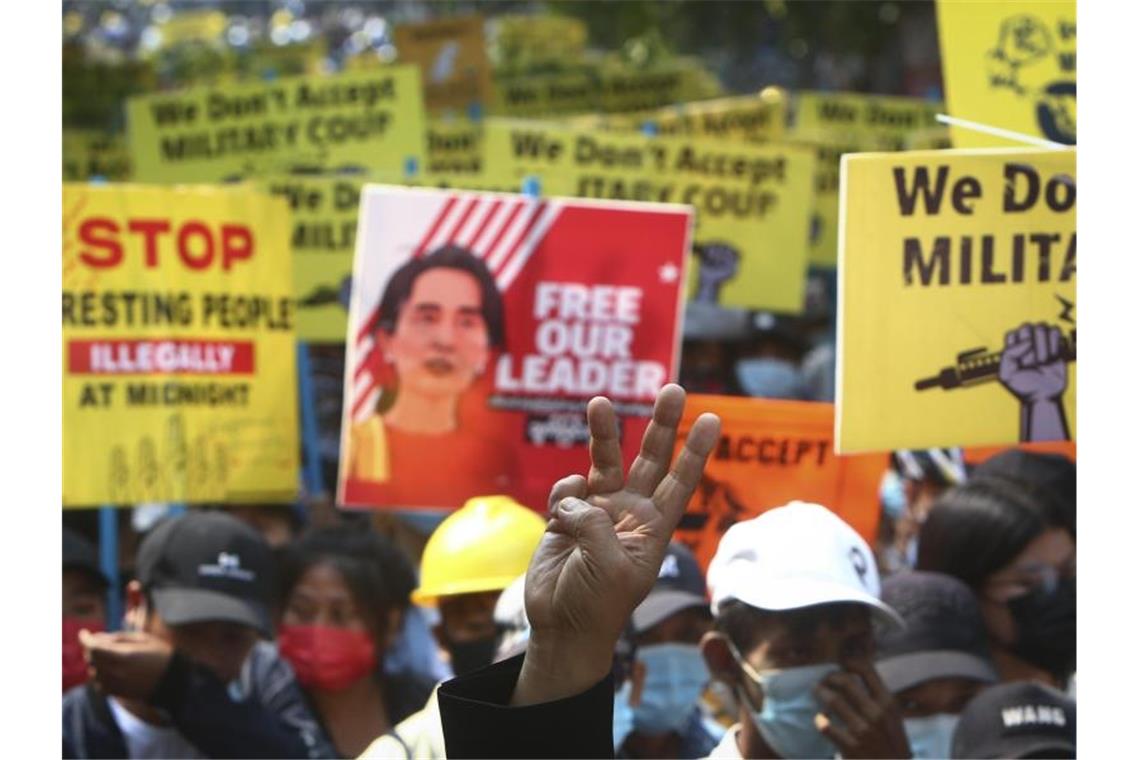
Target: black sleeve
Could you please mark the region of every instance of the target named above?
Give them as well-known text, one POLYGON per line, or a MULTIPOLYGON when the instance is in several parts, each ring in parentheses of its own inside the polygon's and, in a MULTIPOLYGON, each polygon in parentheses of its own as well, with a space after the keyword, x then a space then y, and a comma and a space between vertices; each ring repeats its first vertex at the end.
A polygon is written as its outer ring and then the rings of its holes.
POLYGON ((149 703, 166 711, 179 731, 205 755, 216 758, 313 758, 325 753, 317 752, 316 738, 298 730, 279 715, 255 699, 238 700, 233 697, 225 684, 210 672, 175 652, 149 703))
POLYGON ((446 682, 439 687, 438 698, 446 749, 448 758, 613 758, 612 714, 614 687, 610 674, 583 693, 558 701, 522 707, 509 707, 523 661, 523 654, 446 682))

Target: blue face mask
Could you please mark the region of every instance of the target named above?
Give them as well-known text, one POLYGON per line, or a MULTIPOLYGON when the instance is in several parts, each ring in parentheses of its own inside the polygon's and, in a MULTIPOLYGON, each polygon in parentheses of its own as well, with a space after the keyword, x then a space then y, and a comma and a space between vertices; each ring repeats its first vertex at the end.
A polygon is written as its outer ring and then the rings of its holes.
POLYGON ((710 678, 710 674, 697 646, 689 644, 667 643, 647 646, 637 649, 637 659, 645 665, 645 679, 639 704, 634 710, 634 725, 636 730, 645 734, 658 735, 670 732, 680 732, 693 712, 710 678))
POLYGON ((892 519, 897 520, 903 516, 907 507, 907 501, 902 479, 893 470, 888 470, 884 475, 880 485, 879 497, 884 513, 892 519))
POLYGON ((615 694, 613 716, 613 736, 615 753, 619 750, 624 741, 633 730, 634 718, 633 708, 629 705, 629 698, 632 688, 632 682, 627 680, 615 694))
POLYGON ((832 663, 767 671, 758 673, 738 655, 736 660, 764 694, 761 710, 750 709, 753 721, 768 746, 782 758, 833 758, 837 753, 837 748, 815 727, 814 716, 823 711, 813 693, 815 686, 826 676, 840 669, 832 663))
POLYGON ((789 361, 768 357, 763 358, 743 359, 737 362, 735 366, 736 377, 742 388, 749 396, 782 399, 804 399, 806 395, 803 381, 796 365, 789 361))
POLYGON ((950 757, 952 738, 958 722, 958 716, 951 714, 937 714, 920 718, 908 718, 904 720, 904 726, 912 752, 912 756, 917 759, 926 758, 946 759, 950 757))

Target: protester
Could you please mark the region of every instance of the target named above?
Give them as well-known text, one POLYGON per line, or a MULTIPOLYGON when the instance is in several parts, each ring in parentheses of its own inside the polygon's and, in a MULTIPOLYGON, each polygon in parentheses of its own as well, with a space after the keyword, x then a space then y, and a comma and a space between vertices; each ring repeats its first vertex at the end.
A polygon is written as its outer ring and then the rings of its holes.
MULTIPOLYGON (((532 553, 544 530, 545 522, 532 511, 504 495, 473 498, 442 522, 429 539, 422 557, 420 584, 412 593, 413 603, 438 607, 440 622, 433 628, 437 642, 449 657, 452 670, 458 675, 469 673, 491 663, 500 644, 499 628, 494 615, 501 593, 525 572, 532 553)), ((422 709, 397 726, 392 737, 382 737, 369 746, 362 757, 385 758, 403 751, 415 758, 446 758, 437 694, 433 692, 422 709), (395 738, 403 747, 392 744, 395 738)))
POLYGON ((62 569, 62 676, 64 692, 87 681, 87 668, 79 638, 79 631, 102 632, 106 627, 106 591, 109 585, 107 578, 101 571, 95 547, 84 536, 64 526, 63 531, 62 569))
POLYGON ((765 312, 759 312, 754 315, 752 339, 741 349, 735 365, 735 377, 747 396, 794 400, 807 400, 808 390, 798 367, 805 348, 802 338, 797 332, 794 318, 765 312))
POLYGON ((973 476, 977 478, 995 478, 1007 480, 1014 485, 1031 489, 1039 497, 1053 501, 1058 514, 1066 523, 1065 528, 1075 535, 1076 531, 1075 521, 1077 496, 1076 489, 1076 464, 1063 455, 1034 452, 1015 448, 1004 451, 987 459, 975 468, 973 476))
POLYGON ((399 549, 375 532, 351 524, 314 529, 303 537, 285 553, 281 587, 285 601, 278 638, 279 650, 294 670, 324 730, 341 757, 356 757, 377 738, 423 706, 435 685, 408 674, 384 674, 382 662, 400 630, 415 580, 413 568, 399 549))
POLYGON ((273 588, 273 569, 269 547, 255 531, 224 513, 191 512, 163 521, 148 534, 140 547, 136 565, 139 578, 128 585, 124 633, 80 633, 93 681, 65 694, 63 706, 63 757, 191 758, 204 757, 332 757, 334 752, 310 712, 287 664, 277 655, 275 647, 259 638, 272 634, 269 611, 273 588))
POLYGON ((949 758, 952 737, 962 708, 983 688, 997 681, 997 675, 989 657, 986 632, 979 608, 970 589, 957 579, 942 574, 913 571, 899 574, 884 580, 881 598, 901 615, 906 625, 904 629, 876 626, 877 669, 884 683, 899 703, 912 755, 916 758, 949 758))
POLYGON ((420 584, 411 595, 416 604, 437 606, 441 620, 434 630, 439 644, 449 656, 453 673, 461 675, 491 663, 498 643, 498 633, 494 620, 494 609, 502 591, 525 572, 532 553, 544 531, 545 523, 535 512, 504 495, 473 498, 442 522, 426 544, 422 558, 420 584))
POLYGON ((528 568, 525 593, 531 633, 525 654, 445 683, 438 692, 448 757, 607 757, 613 752, 614 651, 634 608, 646 597, 656 579, 671 535, 701 476, 706 459, 719 436, 719 420, 712 414, 701 415, 691 426, 686 443, 671 472, 667 472, 684 404, 685 392, 674 384, 660 390, 640 453, 625 476, 614 408, 606 398, 594 398, 587 407, 591 465, 588 477, 573 474, 554 485, 549 500, 551 519, 528 568))
POLYGON ((1004 681, 1033 680, 1063 688, 1076 667, 1076 566, 1074 516, 1067 506, 1024 485, 1001 479, 982 477, 946 492, 935 504, 920 533, 917 566, 920 570, 947 573, 965 582, 978 598, 997 670, 1004 681))
POLYGON ((914 567, 917 556, 917 540, 919 531, 936 499, 949 487, 965 482, 966 472, 961 449, 937 449, 923 450, 898 450, 890 455, 890 468, 884 478, 881 494, 883 498, 885 515, 880 527, 880 540, 877 554, 880 570, 887 574, 914 567))
POLYGON ((668 548, 656 582, 649 595, 632 613, 630 626, 633 639, 636 675, 625 695, 618 689, 618 698, 630 706, 632 715, 631 731, 615 747, 618 756, 637 758, 704 758, 716 745, 725 731, 704 716, 699 703, 710 677, 698 645, 712 626, 704 576, 692 553, 684 546, 673 542, 668 548))
POLYGON ((968 704, 962 712, 953 739, 951 758, 1076 758, 1076 703, 1057 690, 1040 684, 1027 682, 1013 682, 993 686, 983 691, 968 704))
POLYGON ((740 704, 739 721, 710 756, 808 758, 831 757, 838 753, 848 757, 908 757, 909 749, 901 718, 892 697, 875 671, 872 615, 889 628, 903 625, 897 613, 879 599, 879 580, 870 549, 860 536, 832 512, 819 505, 793 502, 731 527, 722 538, 708 571, 716 629, 702 640, 702 651, 713 675, 735 688, 740 704))

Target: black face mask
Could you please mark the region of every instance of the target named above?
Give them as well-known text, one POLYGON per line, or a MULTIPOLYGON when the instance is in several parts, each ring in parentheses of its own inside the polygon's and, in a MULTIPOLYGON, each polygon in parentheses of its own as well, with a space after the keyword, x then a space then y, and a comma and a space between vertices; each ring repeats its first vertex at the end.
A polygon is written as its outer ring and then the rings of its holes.
POLYGON ((1064 578, 1059 580, 1053 589, 1039 588, 1023 596, 1010 600, 1008 607, 1018 627, 1018 638, 1011 650, 1015 654, 1032 664, 1042 668, 1062 682, 1066 681, 1076 669, 1076 578, 1064 578))
POLYGON ((457 677, 491 664, 497 648, 498 638, 493 636, 466 642, 448 642, 447 646, 451 659, 451 667, 457 677))

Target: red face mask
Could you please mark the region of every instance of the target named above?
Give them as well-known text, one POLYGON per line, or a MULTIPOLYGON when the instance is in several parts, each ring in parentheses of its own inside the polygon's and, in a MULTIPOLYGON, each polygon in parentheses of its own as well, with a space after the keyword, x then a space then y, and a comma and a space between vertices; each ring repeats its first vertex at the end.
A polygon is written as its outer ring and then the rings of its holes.
POLYGON ((372 638, 365 631, 324 626, 286 626, 280 628, 278 634, 278 645, 280 653, 292 666, 300 683, 306 687, 324 691, 341 691, 356 681, 376 670, 378 663, 376 648, 372 638))
POLYGON ((97 619, 77 618, 64 616, 62 620, 62 658, 63 692, 67 691, 75 686, 86 682, 88 677, 87 664, 84 659, 82 646, 79 641, 79 631, 85 629, 92 632, 103 632, 105 628, 103 621, 97 619))

